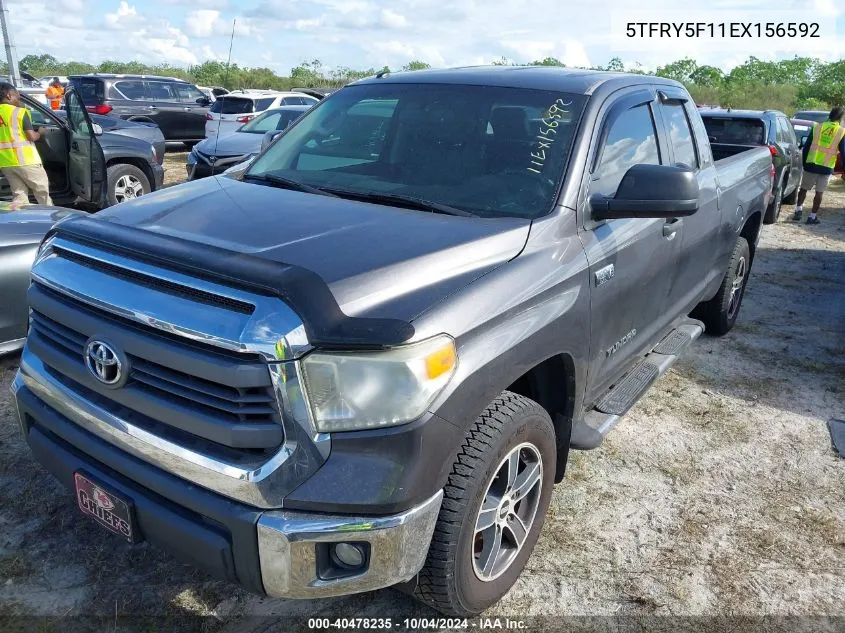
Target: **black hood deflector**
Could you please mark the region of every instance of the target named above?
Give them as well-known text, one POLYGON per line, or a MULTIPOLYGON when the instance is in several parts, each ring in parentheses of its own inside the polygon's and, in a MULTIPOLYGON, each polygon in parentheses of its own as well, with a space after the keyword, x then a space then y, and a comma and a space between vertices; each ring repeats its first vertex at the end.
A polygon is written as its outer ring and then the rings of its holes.
POLYGON ((322 347, 382 347, 399 345, 411 339, 415 331, 412 324, 402 320, 387 318, 351 317, 343 313, 329 287, 317 273, 299 266, 273 261, 226 249, 110 222, 81 217, 67 220, 56 225, 50 233, 135 259, 214 282, 229 285, 260 294, 278 297, 290 306, 302 320, 310 344, 322 347))

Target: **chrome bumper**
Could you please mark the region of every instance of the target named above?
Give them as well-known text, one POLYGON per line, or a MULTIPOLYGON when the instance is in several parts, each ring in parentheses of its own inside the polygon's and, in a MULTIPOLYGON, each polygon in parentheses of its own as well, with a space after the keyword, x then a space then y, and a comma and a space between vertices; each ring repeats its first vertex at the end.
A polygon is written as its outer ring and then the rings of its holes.
POLYGON ((287 598, 314 598, 345 595, 384 588, 407 581, 414 577, 424 564, 442 501, 442 490, 423 503, 400 514, 386 517, 358 517, 315 515, 283 511, 267 511, 258 520, 258 540, 262 582, 268 595, 287 598), (317 550, 318 544, 340 542, 369 543, 368 563, 363 571, 357 574, 329 580, 320 577, 317 550))

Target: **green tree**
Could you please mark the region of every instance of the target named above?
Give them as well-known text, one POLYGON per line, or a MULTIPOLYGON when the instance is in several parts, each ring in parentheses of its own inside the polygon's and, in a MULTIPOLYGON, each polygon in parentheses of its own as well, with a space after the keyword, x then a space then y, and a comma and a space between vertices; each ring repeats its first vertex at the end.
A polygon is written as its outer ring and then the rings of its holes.
POLYGON ((550 66, 565 67, 565 64, 561 62, 561 61, 554 57, 546 57, 545 59, 537 61, 531 62, 530 66, 531 65, 536 66, 550 66))
POLYGON ((413 60, 401 68, 404 71, 413 71, 429 69, 431 68, 431 65, 425 62, 418 60, 413 60))
POLYGON ((697 62, 693 59, 688 57, 683 59, 675 61, 665 66, 659 67, 655 70, 655 75, 684 83, 693 83, 692 76, 698 69, 697 62))
POLYGON ((624 64, 619 57, 613 57, 606 66, 603 70, 614 72, 624 72, 625 70, 624 64))
POLYGON ((720 69, 713 66, 705 65, 696 67, 690 74, 688 81, 695 85, 705 87, 718 87, 722 85, 724 81, 724 74, 720 69))

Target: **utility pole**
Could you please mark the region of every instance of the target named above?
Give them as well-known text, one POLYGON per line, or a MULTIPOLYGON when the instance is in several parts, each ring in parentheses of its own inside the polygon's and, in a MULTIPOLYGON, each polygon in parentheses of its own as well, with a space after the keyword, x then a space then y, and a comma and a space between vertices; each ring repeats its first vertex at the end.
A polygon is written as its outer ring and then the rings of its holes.
POLYGON ((6 6, 6 0, 0 0, 0 25, 4 42, 10 81, 16 88, 22 85, 15 48, 10 32, 7 25, 8 19, 8 10, 6 6))

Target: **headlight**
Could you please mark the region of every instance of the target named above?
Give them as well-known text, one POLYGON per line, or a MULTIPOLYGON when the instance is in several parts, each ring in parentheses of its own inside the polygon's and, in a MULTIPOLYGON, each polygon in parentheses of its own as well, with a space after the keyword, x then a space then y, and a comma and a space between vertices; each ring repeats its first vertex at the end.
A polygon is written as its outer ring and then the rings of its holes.
POLYGON ((423 342, 383 351, 369 352, 314 352, 302 360, 304 382, 317 432, 329 432, 366 429, 398 425, 409 422, 423 414, 427 408, 453 375, 457 365, 456 347, 451 337, 442 335, 423 342))

